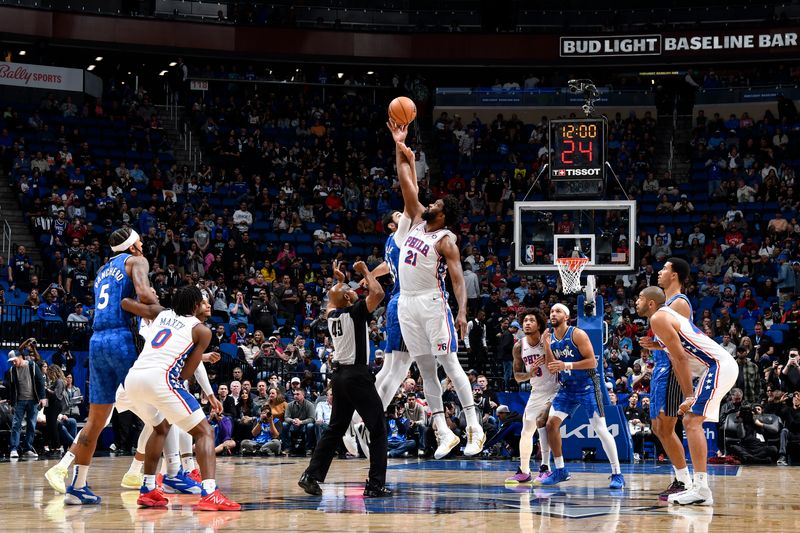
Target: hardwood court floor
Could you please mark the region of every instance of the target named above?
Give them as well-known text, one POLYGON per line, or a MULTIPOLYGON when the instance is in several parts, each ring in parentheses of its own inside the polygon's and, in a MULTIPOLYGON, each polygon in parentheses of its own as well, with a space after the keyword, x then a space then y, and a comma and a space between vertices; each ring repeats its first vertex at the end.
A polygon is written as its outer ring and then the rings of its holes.
POLYGON ((190 509, 197 496, 173 496, 169 510, 136 509, 136 491, 125 491, 118 486, 131 458, 95 458, 89 482, 103 500, 100 506, 78 507, 63 506, 63 497, 52 491, 42 475, 54 461, 0 462, 0 531, 108 532, 249 531, 264 530, 334 532, 366 531, 492 533, 519 531, 532 533, 638 531, 687 533, 760 531, 764 533, 800 531, 800 467, 712 467, 710 482, 716 499, 715 507, 671 507, 658 501, 656 493, 668 483, 668 467, 651 465, 623 465, 628 488, 614 493, 607 488, 608 464, 569 464, 573 479, 555 488, 505 488, 503 481, 517 465, 507 461, 444 461, 390 460, 389 485, 397 491, 393 498, 365 500, 361 495, 367 460, 335 460, 322 497, 307 496, 295 483, 307 464, 307 460, 268 458, 224 458, 219 461, 217 479, 224 492, 244 505, 241 513, 195 513, 190 509))

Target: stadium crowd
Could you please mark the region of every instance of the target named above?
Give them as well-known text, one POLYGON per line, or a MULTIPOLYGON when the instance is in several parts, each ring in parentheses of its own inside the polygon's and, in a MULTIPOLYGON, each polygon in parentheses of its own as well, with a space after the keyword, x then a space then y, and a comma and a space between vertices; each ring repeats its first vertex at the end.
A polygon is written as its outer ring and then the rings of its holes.
MULTIPOLYGON (((57 449, 80 417, 82 394, 71 380, 75 359, 69 347, 84 346, 91 330, 94 273, 110 254, 106 240, 112 229, 128 224, 142 235, 144 252, 152 267, 151 282, 165 306, 178 286, 197 284, 212 304, 212 348, 224 354, 208 371, 225 411, 212 417, 219 453, 303 453, 312 447, 331 416, 326 380, 332 348, 324 315, 331 260, 364 261, 373 268, 383 260, 384 214, 402 207, 384 109, 354 90, 253 89, 235 84, 187 102, 185 112, 201 141, 205 163, 195 170, 175 164, 170 137, 148 95, 113 85, 102 100, 81 106, 49 95, 39 106, 7 106, 0 121, 0 164, 41 247, 46 263, 33 266, 23 246, 5 260, 0 304, 34 310, 24 322, 26 338, 56 327, 65 342, 42 370, 49 396, 60 398, 54 422, 48 421, 48 449, 57 449)), ((800 124, 791 100, 779 100, 779 115, 709 117, 701 110, 694 119, 690 176, 655 175, 655 119, 650 114, 609 117, 609 158, 629 195, 639 201, 639 235, 615 234, 614 248, 636 255, 638 272, 598 280, 612 334, 605 351, 606 381, 616 400, 638 410, 648 394, 652 357, 636 340, 647 333, 646 322, 635 315, 633 301, 640 288, 655 284, 658 270, 671 255, 689 260, 693 278, 685 290, 694 303, 696 325, 735 355, 742 371, 737 386, 745 403, 764 409, 778 403, 785 443, 800 439, 796 394, 800 391, 800 358, 797 354, 800 307, 796 170, 800 165, 800 124)), ((525 307, 547 307, 562 299, 554 276, 524 277, 509 269, 513 202, 523 197, 548 157, 546 120, 531 125, 501 113, 491 122, 442 113, 434 122, 435 158, 414 142, 421 196, 431 199, 450 192, 462 200, 464 216, 458 228, 469 301, 469 335, 464 339, 475 396, 489 435, 514 418, 498 400, 497 391, 519 391, 511 373, 512 347, 520 334, 516 314, 525 307)), ((432 447, 420 377, 413 367, 388 412, 390 455, 427 454, 432 447)), ((382 308, 369 328, 376 373, 384 363, 382 308)), ((446 383, 448 424, 455 430, 465 426, 456 395, 446 383)), ((19 356, 46 365, 31 339, 17 349, 19 356)), ((531 198, 546 199, 549 183, 541 179, 531 198)), ((513 442, 501 441, 492 452, 514 453, 513 442)), ((358 276, 349 273, 348 281, 358 289, 358 276)))

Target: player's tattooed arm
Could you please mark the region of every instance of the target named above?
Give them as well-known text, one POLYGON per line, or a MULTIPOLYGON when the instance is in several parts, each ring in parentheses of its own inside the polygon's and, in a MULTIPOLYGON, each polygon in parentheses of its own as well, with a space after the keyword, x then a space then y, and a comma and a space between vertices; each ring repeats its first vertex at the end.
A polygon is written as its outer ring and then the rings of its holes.
POLYGON ((151 287, 148 275, 149 273, 149 264, 146 258, 142 256, 131 256, 126 263, 130 265, 130 275, 133 281, 137 297, 140 302, 146 304, 157 304, 158 302, 153 291, 150 291, 151 287))
POLYGON ((146 304, 139 302, 132 298, 124 298, 121 302, 121 308, 125 311, 149 320, 155 319, 164 308, 159 304, 146 304))
POLYGON ((467 323, 466 319, 467 301, 466 288, 464 280, 459 248, 452 237, 445 237, 439 241, 436 246, 437 251, 446 259, 447 266, 451 279, 455 296, 458 304, 458 311, 455 321, 455 325, 462 339, 467 335, 467 323))
POLYGON ((531 376, 528 372, 525 372, 525 366, 522 360, 521 352, 522 344, 520 341, 514 345, 512 352, 513 356, 513 365, 514 377, 517 382, 520 383, 530 380, 531 376))

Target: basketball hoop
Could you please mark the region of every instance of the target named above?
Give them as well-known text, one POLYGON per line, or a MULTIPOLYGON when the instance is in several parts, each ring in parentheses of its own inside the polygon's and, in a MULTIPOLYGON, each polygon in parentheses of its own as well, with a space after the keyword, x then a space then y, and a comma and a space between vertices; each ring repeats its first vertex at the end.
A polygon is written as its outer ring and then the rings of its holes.
POLYGON ((580 277, 583 270, 589 262, 589 258, 583 257, 566 257, 562 258, 557 258, 555 262, 558 268, 562 283, 562 289, 565 294, 577 293, 581 291, 580 277))

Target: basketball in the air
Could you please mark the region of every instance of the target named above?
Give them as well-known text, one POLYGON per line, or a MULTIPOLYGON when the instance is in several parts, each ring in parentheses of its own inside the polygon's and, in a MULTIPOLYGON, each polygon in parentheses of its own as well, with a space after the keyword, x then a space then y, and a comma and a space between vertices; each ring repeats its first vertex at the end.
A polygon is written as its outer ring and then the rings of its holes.
POLYGON ((415 118, 417 113, 416 106, 413 101, 409 98, 401 96, 394 99, 390 102, 388 109, 389 116, 397 125, 406 125, 411 123, 415 118))

